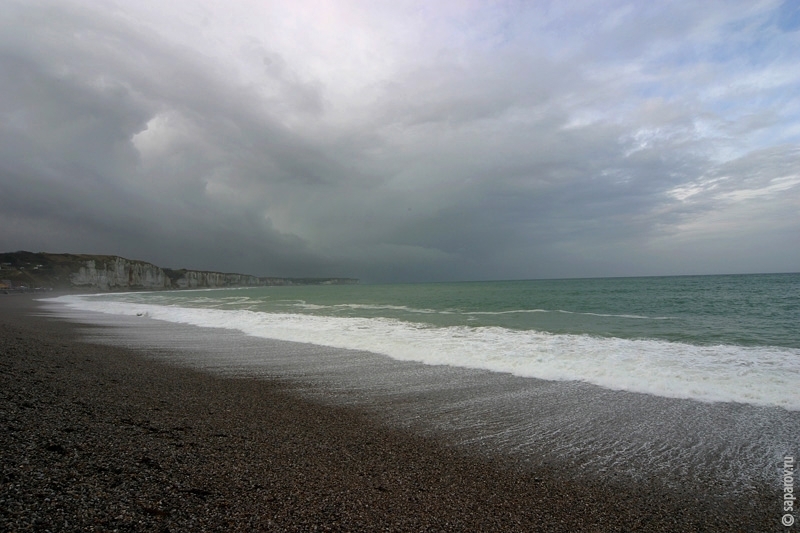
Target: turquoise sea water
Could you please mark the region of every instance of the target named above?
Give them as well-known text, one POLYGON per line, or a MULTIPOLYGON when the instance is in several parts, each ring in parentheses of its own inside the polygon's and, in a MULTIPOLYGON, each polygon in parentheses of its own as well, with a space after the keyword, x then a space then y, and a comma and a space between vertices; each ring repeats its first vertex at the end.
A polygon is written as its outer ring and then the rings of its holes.
POLYGON ((250 335, 350 349, 365 350, 403 360, 483 369, 542 379, 583 381, 609 388, 708 401, 728 401, 800 409, 800 274, 700 276, 374 285, 308 286, 64 296, 60 300, 75 308, 124 315, 144 315, 161 320, 240 330, 250 335))

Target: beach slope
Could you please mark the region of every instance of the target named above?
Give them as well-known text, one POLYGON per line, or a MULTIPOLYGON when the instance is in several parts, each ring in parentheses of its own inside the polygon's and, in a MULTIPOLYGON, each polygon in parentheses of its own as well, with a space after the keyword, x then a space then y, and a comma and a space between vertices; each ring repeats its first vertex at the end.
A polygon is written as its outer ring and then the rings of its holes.
POLYGON ((292 391, 298 385, 280 381, 221 378, 152 361, 139 352, 82 342, 79 325, 49 318, 29 295, 0 296, 0 502, 0 530, 119 531, 592 531, 776 531, 780 529, 779 502, 771 492, 745 506, 689 492, 677 494, 650 485, 614 484, 579 471, 525 470, 502 458, 474 457, 446 442, 388 428, 358 410, 318 404, 292 391))

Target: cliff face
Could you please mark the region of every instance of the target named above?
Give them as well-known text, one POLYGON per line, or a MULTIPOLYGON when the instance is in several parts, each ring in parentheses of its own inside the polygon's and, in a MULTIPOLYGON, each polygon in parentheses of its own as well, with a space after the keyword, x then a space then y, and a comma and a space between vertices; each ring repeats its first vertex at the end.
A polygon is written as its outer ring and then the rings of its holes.
POLYGON ((71 284, 76 287, 88 287, 102 290, 119 289, 162 289, 171 287, 170 281, 162 269, 149 263, 133 261, 118 257, 114 257, 107 261, 87 260, 79 267, 78 271, 71 274, 70 279, 71 284))
POLYGON ((263 279, 253 276, 238 274, 230 274, 214 272, 179 270, 181 271, 168 270, 172 288, 212 288, 233 287, 260 286, 269 285, 263 279))
POLYGON ((15 252, 11 253, 0 253, 0 280, 14 288, 72 288, 105 290, 142 290, 247 287, 281 285, 328 284, 354 284, 358 280, 347 278, 287 278, 259 277, 243 274, 202 271, 164 269, 150 263, 113 256, 85 255, 15 252))

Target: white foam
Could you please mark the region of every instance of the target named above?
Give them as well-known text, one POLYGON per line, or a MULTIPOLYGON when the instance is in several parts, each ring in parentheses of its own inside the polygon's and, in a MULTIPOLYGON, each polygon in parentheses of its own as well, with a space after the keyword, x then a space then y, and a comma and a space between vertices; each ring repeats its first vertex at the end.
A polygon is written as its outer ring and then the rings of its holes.
POLYGON ((393 305, 359 304, 336 304, 330 305, 310 304, 302 300, 286 300, 278 303, 288 302, 285 306, 305 310, 345 309, 361 310, 390 311, 400 311, 409 313, 428 314, 453 314, 453 311, 443 310, 423 309, 404 306, 393 305))
POLYGON ((638 315, 622 314, 610 314, 587 312, 579 312, 563 310, 529 309, 513 309, 515 310, 497 311, 476 311, 464 312, 468 315, 495 315, 518 314, 545 313, 557 313, 590 316, 633 319, 642 320, 672 320, 677 317, 654 317, 638 315))
POLYGON ((745 403, 800 411, 800 350, 780 347, 702 346, 656 340, 635 340, 512 330, 498 327, 437 327, 383 318, 331 317, 284 313, 268 313, 249 311, 173 307, 105 301, 77 296, 64 296, 55 300, 72 308, 121 315, 141 315, 171 322, 239 330, 248 335, 379 353, 399 360, 482 369, 541 379, 584 381, 611 389, 646 393, 667 397, 745 403))

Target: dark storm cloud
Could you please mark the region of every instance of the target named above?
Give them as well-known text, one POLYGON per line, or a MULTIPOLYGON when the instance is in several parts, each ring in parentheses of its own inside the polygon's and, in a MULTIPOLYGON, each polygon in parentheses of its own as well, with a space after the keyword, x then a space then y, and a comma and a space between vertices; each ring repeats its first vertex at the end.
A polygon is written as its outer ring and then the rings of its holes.
POLYGON ((50 249, 88 249, 131 254, 127 250, 171 264, 187 261, 200 267, 279 269, 304 272, 304 263, 318 260, 295 235, 281 235, 258 211, 258 197, 266 194, 258 181, 267 162, 271 180, 321 181, 320 157, 270 121, 251 116, 251 110, 214 77, 196 57, 112 17, 54 6, 40 9, 17 6, 5 14, 7 26, 15 28, 13 48, 7 33, 1 60, 7 73, 2 82, 5 118, 2 134, 2 208, 9 225, 22 226, 19 247, 33 244, 50 249), (243 187, 243 198, 255 197, 252 205, 226 205, 207 194, 210 182, 229 169, 232 188, 243 187), (150 152, 143 154, 136 142, 152 121, 161 122, 163 137, 154 140, 150 152), (34 236, 27 233, 25 227, 35 228, 34 236), (51 227, 46 238, 42 226, 51 227))
POLYGON ((169 265, 275 275, 351 275, 373 280, 410 280, 609 275, 799 269, 797 170, 800 108, 795 69, 798 45, 791 9, 778 3, 732 5, 665 3, 629 6, 611 1, 545 8, 492 3, 467 6, 371 6, 359 4, 190 2, 160 5, 101 2, 11 2, 0 7, 0 216, 2 248, 121 254, 169 265))

